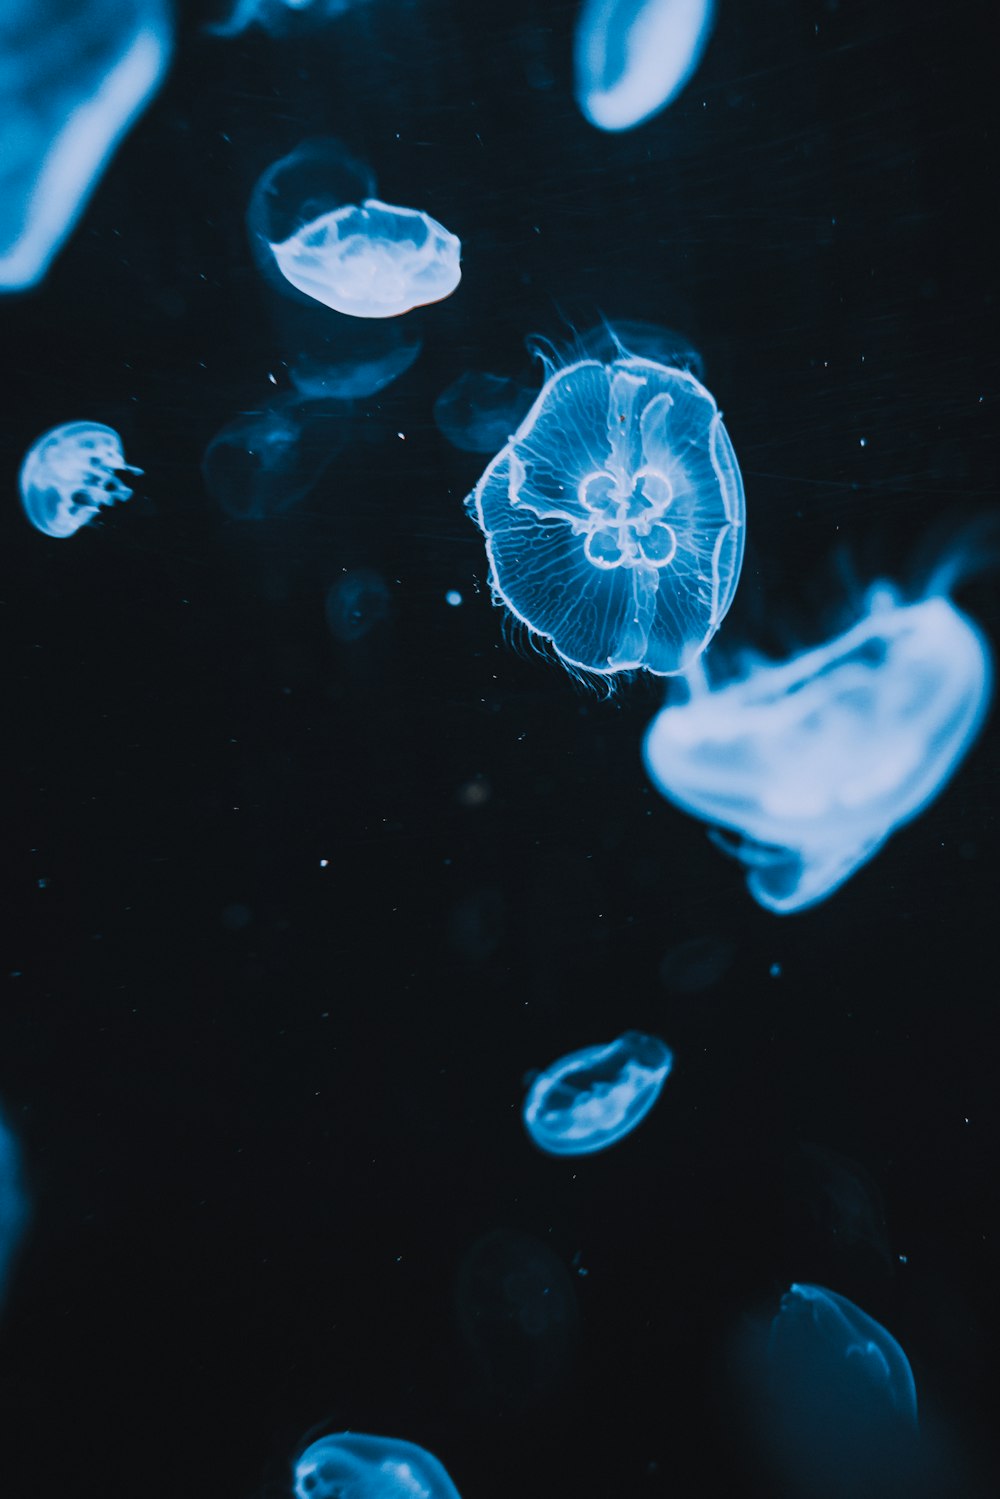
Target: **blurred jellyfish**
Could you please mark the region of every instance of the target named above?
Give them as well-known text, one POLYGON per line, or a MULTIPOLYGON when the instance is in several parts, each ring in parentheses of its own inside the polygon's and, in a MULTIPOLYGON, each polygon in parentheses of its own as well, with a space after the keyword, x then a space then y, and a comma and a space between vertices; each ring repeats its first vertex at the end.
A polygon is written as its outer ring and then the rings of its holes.
POLYGON ((5 0, 0 9, 0 290, 20 290, 39 283, 74 227, 121 138, 157 88, 167 65, 172 45, 172 25, 164 0, 5 0))
POLYGON ((332 635, 342 643, 352 643, 365 637, 380 623, 387 618, 390 611, 390 595, 387 585, 379 575, 368 569, 360 568, 348 573, 329 588, 326 598, 326 618, 332 635))
POLYGON ((295 1463, 294 1482, 296 1499, 459 1499, 458 1492, 445 1469, 436 1457, 417 1445, 397 1439, 343 1432, 325 1437, 311 1444, 295 1463))
POLYGON ((292 397, 274 402, 268 409, 244 413, 223 427, 209 443, 202 460, 202 476, 209 494, 235 520, 258 520, 276 517, 303 499, 312 490, 349 438, 346 409, 292 397))
POLYGON ((206 29, 213 34, 226 37, 239 34, 253 26, 258 26, 272 34, 280 36, 292 30, 312 29, 319 27, 361 4, 365 0, 237 0, 227 19, 210 25, 206 29))
POLYGON ((133 492, 119 476, 123 473, 141 475, 143 470, 126 464, 119 435, 111 428, 99 423, 80 421, 61 424, 39 437, 28 450, 20 471, 19 482, 22 505, 31 524, 42 533, 57 538, 67 538, 98 515, 101 509, 129 499, 133 492))
POLYGON ((461 1334, 488 1394, 518 1408, 532 1407, 559 1388, 570 1371, 578 1334, 578 1309, 572 1277, 563 1262, 542 1242, 528 1234, 502 1229, 490 1232, 474 1244, 462 1261, 456 1285, 456 1308, 461 1334))
POLYGON ((892 1261, 886 1226, 886 1211, 877 1183, 861 1164, 829 1148, 802 1141, 787 1162, 785 1200, 793 1220, 794 1243, 804 1245, 812 1256, 828 1256, 834 1249, 839 1258, 874 1262, 882 1268, 891 1267, 892 1261))
POLYGON ((699 64, 714 21, 714 0, 584 0, 575 35, 575 89, 577 101, 586 118, 598 128, 611 132, 628 130, 661 111, 679 94, 699 64))
POLYGON ((419 356, 422 346, 421 339, 388 336, 374 340, 359 340, 353 351, 339 350, 324 357, 301 356, 289 369, 289 377, 299 394, 310 399, 359 399, 372 395, 385 388, 408 370, 419 356))
POLYGON ((3 1301, 9 1277, 10 1268, 27 1222, 28 1210, 23 1188, 19 1148, 15 1139, 0 1116, 0 1306, 3 1301))
POLYGON ((657 1038, 630 1030, 611 1043, 592 1046, 559 1059, 535 1079, 525 1100, 523 1115, 526 1128, 537 1148, 554 1155, 578 1155, 599 1152, 628 1135, 652 1109, 673 1066, 673 1052, 657 1038))
POLYGON ((745 511, 742 481, 731 444, 712 396, 690 372, 631 354, 609 328, 609 361, 584 357, 555 372, 547 360, 548 378, 524 421, 487 468, 466 504, 485 535, 493 595, 535 634, 549 640, 567 666, 606 675, 640 668, 664 676, 689 670, 715 634, 733 599, 742 560, 745 511))
POLYGON ((892 832, 919 814, 947 782, 978 733, 990 698, 992 672, 989 648, 976 627, 944 596, 907 605, 885 584, 871 590, 862 620, 840 637, 782 663, 750 661, 739 679, 712 691, 694 691, 688 702, 664 709, 652 723, 643 745, 646 767, 655 785, 670 801, 736 836, 734 841, 715 831, 715 842, 747 867, 749 892, 767 909, 782 914, 803 910, 826 898, 878 851, 892 832))
POLYGON ((446 439, 459 450, 492 454, 505 444, 524 418, 534 399, 535 392, 512 379, 484 372, 468 371, 461 375, 439 395, 434 405, 434 420, 446 439))

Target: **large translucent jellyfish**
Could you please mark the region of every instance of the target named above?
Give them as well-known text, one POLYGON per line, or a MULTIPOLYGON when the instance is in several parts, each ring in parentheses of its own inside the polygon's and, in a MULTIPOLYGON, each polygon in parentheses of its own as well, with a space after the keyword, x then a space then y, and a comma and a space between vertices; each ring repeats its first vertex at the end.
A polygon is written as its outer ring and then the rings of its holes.
POLYGON ((26 515, 36 529, 54 538, 67 538, 98 515, 103 508, 128 500, 133 493, 120 476, 124 474, 142 475, 143 470, 126 463, 119 435, 111 428, 99 423, 79 421, 62 424, 37 438, 26 455, 19 476, 20 495, 26 515))
POLYGON ((243 413, 224 426, 210 441, 202 459, 202 475, 207 491, 230 517, 241 520, 262 520, 276 517, 298 503, 313 489, 331 462, 347 443, 349 431, 346 407, 292 397, 275 401, 265 409, 243 413))
POLYGON ((15 1139, 0 1116, 0 1304, 2 1304, 8 1281, 10 1267, 24 1231, 28 1215, 27 1204, 23 1188, 19 1148, 15 1139))
POLYGON ((630 1030, 611 1043, 591 1046, 563 1057, 544 1070, 531 1085, 522 1110, 525 1126, 537 1148, 554 1155, 579 1155, 599 1152, 628 1135, 646 1116, 656 1101, 673 1066, 673 1053, 660 1039, 630 1030))
POLYGON ((575 84, 577 101, 586 118, 597 127, 610 132, 628 130, 661 111, 679 94, 699 64, 714 21, 714 0, 584 0, 575 35, 575 84))
POLYGON ((546 638, 568 666, 603 675, 641 668, 663 676, 688 670, 715 634, 733 599, 742 561, 745 513, 743 485, 733 449, 713 397, 691 372, 630 354, 612 333, 611 361, 584 357, 549 375, 527 416, 487 468, 466 504, 485 536, 493 595, 536 635, 546 638))
POLYGON ((736 837, 715 833, 718 844, 748 867, 749 892, 767 909, 782 914, 803 910, 826 898, 878 851, 890 834, 922 811, 947 782, 976 736, 990 699, 992 672, 989 648, 976 627, 944 596, 905 605, 887 584, 872 589, 862 619, 849 631, 786 662, 751 661, 738 679, 714 690, 694 690, 688 702, 665 708, 652 723, 644 743, 645 764, 655 785, 669 800, 736 837))
POLYGON ((165 72, 172 46, 172 25, 164 0, 4 0, 0 8, 0 290, 19 290, 38 284, 70 234, 122 136, 153 94, 165 72))
POLYGON ((313 1443, 304 1451, 295 1464, 294 1491, 297 1499, 461 1499, 441 1461, 421 1447, 403 1440, 344 1432, 325 1437, 313 1443))

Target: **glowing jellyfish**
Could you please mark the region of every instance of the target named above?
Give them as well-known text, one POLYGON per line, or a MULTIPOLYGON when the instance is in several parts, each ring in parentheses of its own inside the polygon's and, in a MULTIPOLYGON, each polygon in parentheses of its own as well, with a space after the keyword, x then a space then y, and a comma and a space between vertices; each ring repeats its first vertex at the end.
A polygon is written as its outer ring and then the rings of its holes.
POLYGON ((348 440, 349 430, 345 408, 293 397, 275 401, 266 409, 244 413, 223 427, 209 443, 202 460, 202 474, 207 491, 233 519, 262 520, 278 516, 303 499, 311 491, 348 440))
POLYGON ((733 449, 712 396, 691 372, 630 354, 612 333, 612 361, 584 358, 550 374, 524 421, 487 468, 466 504, 485 536, 493 595, 535 634, 547 639, 568 666, 604 675, 641 668, 662 676, 687 670, 707 646, 731 604, 742 562, 745 510, 742 481, 733 449))
POLYGON ((780 1310, 772 1326, 768 1355, 772 1370, 781 1378, 797 1384, 800 1375, 819 1378, 826 1363, 839 1372, 841 1362, 867 1402, 873 1399, 883 1402, 905 1422, 915 1426, 917 1421, 917 1399, 915 1382, 908 1359, 897 1342, 880 1324, 845 1297, 819 1286, 793 1283, 781 1302, 780 1310))
POLYGON ((318 356, 299 356, 289 369, 289 378, 300 395, 312 399, 330 399, 347 400, 364 398, 384 389, 408 370, 419 356, 422 346, 421 339, 389 336, 383 338, 358 340, 354 353, 343 350, 318 356))
POLYGON ((551 1155, 591 1154, 607 1148, 630 1133, 652 1109, 673 1066, 673 1052, 658 1038, 630 1030, 611 1043, 592 1046, 565 1056, 547 1068, 532 1084, 523 1107, 524 1125, 536 1146, 551 1155))
POLYGON ((121 480, 120 474, 142 474, 142 469, 126 464, 120 438, 113 429, 99 423, 80 421, 63 424, 45 433, 33 443, 24 460, 19 477, 21 500, 28 519, 38 531, 56 538, 67 538, 96 517, 103 508, 128 500, 134 492, 121 480))
POLYGON ((157 87, 166 68, 172 45, 172 24, 162 0, 5 0, 0 7, 0 290, 25 289, 38 283, 71 233, 116 146, 157 87))
POLYGON ((280 36, 290 31, 316 28, 344 14, 365 0, 238 0, 227 20, 209 25, 206 29, 215 35, 224 36, 236 35, 256 25, 272 34, 280 36))
POLYGON ((313 1443, 304 1451, 295 1464, 294 1486, 296 1499, 461 1499, 442 1463, 423 1448, 402 1440, 344 1432, 325 1437, 313 1443))
POLYGON ((534 400, 534 392, 513 379, 484 372, 466 371, 444 390, 434 403, 434 417, 439 430, 452 445, 463 451, 493 453, 506 442, 520 424, 534 400))
POLYGON ((365 637, 379 624, 388 617, 390 610, 390 592, 384 580, 370 569, 360 568, 349 572, 330 587, 326 597, 326 617, 331 633, 340 643, 352 643, 365 637))
POLYGON ((714 21, 714 0, 584 0, 575 35, 576 98, 585 117, 597 127, 610 132, 629 130, 662 110, 679 94, 699 64, 714 21))
POLYGON ((0 1116, 0 1303, 2 1303, 8 1282, 10 1267, 22 1236, 28 1217, 27 1203, 23 1189, 20 1152, 16 1141, 0 1116))
POLYGON ((779 914, 800 911, 826 898, 878 851, 891 832, 919 814, 945 785, 976 736, 989 702, 992 674, 989 648, 977 629, 947 598, 935 596, 907 606, 885 584, 872 590, 863 619, 843 635, 781 663, 751 661, 740 678, 718 689, 693 693, 688 702, 664 709, 652 723, 644 744, 645 763, 655 785, 670 801, 736 836, 715 833, 715 842, 747 866, 749 891, 761 905, 779 914))

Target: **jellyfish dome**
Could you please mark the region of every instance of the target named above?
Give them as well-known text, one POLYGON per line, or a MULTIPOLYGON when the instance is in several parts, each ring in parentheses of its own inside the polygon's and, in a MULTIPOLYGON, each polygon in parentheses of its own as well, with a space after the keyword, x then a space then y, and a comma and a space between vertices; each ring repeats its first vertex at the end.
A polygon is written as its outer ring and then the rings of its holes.
POLYGON ((324 1437, 307 1447, 295 1464, 294 1492, 297 1499, 461 1499, 445 1468, 435 1456, 415 1444, 397 1439, 343 1432, 324 1437))
POLYGON ((723 830, 714 841, 747 866, 749 891, 762 906, 780 915, 803 910, 826 898, 878 851, 892 831, 917 816, 946 784, 978 733, 990 698, 992 671, 989 646, 974 625, 945 597, 935 596, 907 605, 884 583, 871 591, 865 616, 849 631, 785 662, 750 661, 740 678, 661 711, 645 736, 644 755, 650 778, 666 798, 723 830))
POLYGON ((119 435, 110 427, 94 422, 80 421, 62 424, 39 437, 28 451, 21 468, 19 482, 23 508, 31 524, 42 533, 57 538, 67 538, 98 515, 101 509, 129 499, 133 492, 119 476, 124 473, 139 475, 144 471, 126 463, 119 435))
POLYGON ((660 112, 681 92, 700 62, 714 22, 714 0, 584 0, 574 37, 576 97, 584 116, 595 126, 611 133, 630 129, 660 112))
POLYGON ((489 465, 466 504, 485 536, 493 595, 534 634, 548 640, 569 667, 606 675, 640 669, 662 676, 687 671, 704 651, 732 603, 741 568, 745 520, 743 484, 733 448, 712 395, 691 372, 632 355, 618 343, 611 363, 585 357, 550 375, 521 425, 489 465))
POLYGON ((0 1304, 2 1304, 8 1283, 9 1272, 28 1220, 28 1206, 23 1187, 20 1148, 0 1113, 0 1304))
POLYGON ((597 1153, 625 1137, 645 1118, 656 1101, 673 1066, 673 1054, 661 1039, 630 1030, 610 1043, 591 1046, 558 1059, 534 1080, 525 1101, 523 1115, 526 1130, 538 1149, 553 1155, 577 1155, 597 1153))

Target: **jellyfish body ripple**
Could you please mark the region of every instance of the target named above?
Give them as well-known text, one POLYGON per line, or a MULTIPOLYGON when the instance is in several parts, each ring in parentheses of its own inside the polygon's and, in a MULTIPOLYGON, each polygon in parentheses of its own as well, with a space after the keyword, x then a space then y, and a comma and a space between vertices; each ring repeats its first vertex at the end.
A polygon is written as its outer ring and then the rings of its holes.
POLYGON ((699 64, 714 21, 714 0, 584 0, 575 34, 575 83, 577 102, 588 121, 609 133, 630 129, 661 111, 679 94, 699 64))
POLYGON ((539 1149, 552 1155, 579 1155, 597 1153, 625 1137, 642 1121, 654 1105, 673 1066, 673 1054, 661 1039, 630 1030, 610 1043, 591 1046, 557 1060, 535 1079, 524 1102, 523 1117, 528 1134, 539 1149))
POLYGON ((124 473, 139 475, 144 471, 126 463, 119 436, 112 428, 94 422, 80 421, 61 424, 39 437, 28 451, 21 468, 19 482, 22 505, 31 524, 42 533, 55 538, 68 538, 99 514, 102 508, 128 500, 133 492, 119 476, 124 473))
POLYGON ((550 375, 521 425, 489 465, 466 504, 485 536, 493 594, 533 633, 548 640, 567 666, 603 676, 641 668, 660 676, 688 670, 715 634, 733 599, 742 561, 745 515, 743 485, 733 449, 712 395, 691 373, 628 354, 619 344, 612 362, 586 357, 550 375))
POLYGON ((296 1499, 461 1499, 441 1462, 425 1449, 403 1440, 344 1432, 325 1437, 311 1444, 295 1463, 294 1488, 296 1499))
POLYGON ((945 597, 933 596, 912 604, 901 603, 888 584, 872 589, 864 618, 845 634, 783 662, 752 661, 739 678, 715 690, 694 693, 687 703, 663 709, 650 727, 643 746, 646 765, 653 782, 666 798, 714 825, 716 843, 747 866, 749 891, 762 906, 780 915, 803 910, 825 899, 876 853, 892 832, 919 814, 948 781, 977 734, 990 699, 992 670, 989 648, 976 626, 945 597))

